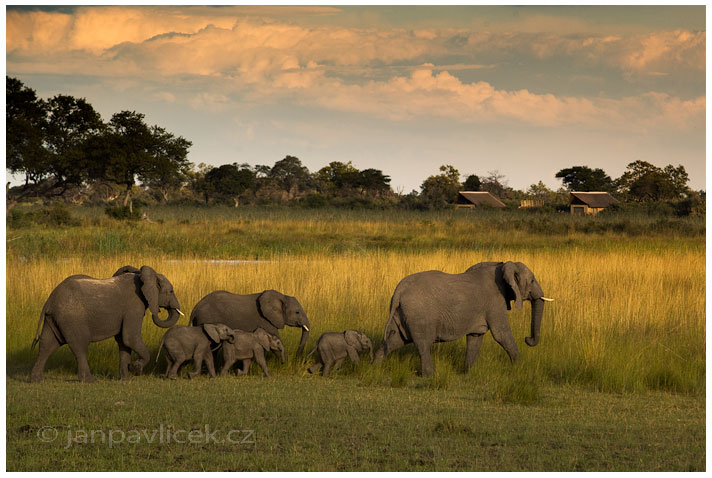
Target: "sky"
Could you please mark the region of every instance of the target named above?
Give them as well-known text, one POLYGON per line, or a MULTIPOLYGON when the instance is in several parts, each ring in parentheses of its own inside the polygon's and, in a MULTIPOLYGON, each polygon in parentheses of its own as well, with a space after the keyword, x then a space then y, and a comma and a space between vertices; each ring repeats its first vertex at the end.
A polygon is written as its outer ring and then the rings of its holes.
POLYGON ((504 176, 509 186, 524 190, 539 181, 556 190, 562 185, 555 175, 562 168, 583 165, 604 170, 616 179, 633 160, 644 160, 660 167, 682 164, 690 175, 690 187, 705 190, 705 5, 693 6, 556 6, 534 7, 502 6, 310 6, 142 6, 6 7, 6 71, 45 98, 61 93, 86 98, 107 121, 116 111, 129 110, 145 113, 147 121, 193 142, 188 159, 195 164, 245 163, 271 165, 288 155, 296 156, 313 172, 333 161, 352 162, 358 169, 375 168, 390 176, 394 191, 408 193, 447 163, 464 175, 488 176, 493 170, 504 176))

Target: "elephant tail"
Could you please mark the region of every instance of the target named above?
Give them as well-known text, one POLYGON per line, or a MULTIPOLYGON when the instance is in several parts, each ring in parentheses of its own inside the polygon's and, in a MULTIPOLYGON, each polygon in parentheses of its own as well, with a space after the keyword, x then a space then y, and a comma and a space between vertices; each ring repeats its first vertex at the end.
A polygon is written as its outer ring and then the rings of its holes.
POLYGON ((160 342, 159 347, 154 365, 158 363, 158 360, 162 349, 164 344, 165 335, 165 333, 160 342))
POLYGON ((41 333, 42 325, 45 320, 46 316, 46 304, 45 304, 42 309, 39 320, 35 338, 33 340, 31 346, 31 350, 34 350, 35 347, 39 341, 40 333, 41 333))
POLYGON ((306 359, 310 358, 315 352, 316 352, 317 348, 316 346, 305 358, 306 359))

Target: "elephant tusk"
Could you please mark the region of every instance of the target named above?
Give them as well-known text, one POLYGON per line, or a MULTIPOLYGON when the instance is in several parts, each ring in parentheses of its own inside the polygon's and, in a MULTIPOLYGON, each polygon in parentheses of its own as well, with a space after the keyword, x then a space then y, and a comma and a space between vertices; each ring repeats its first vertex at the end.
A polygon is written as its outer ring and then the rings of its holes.
POLYGON ((180 309, 176 309, 176 310, 181 316, 185 316, 185 315, 180 309))
POLYGON ((303 328, 308 332, 309 332, 309 328, 305 325, 303 325, 303 328))
POLYGON ((542 300, 547 301, 553 301, 555 300, 551 298, 541 297, 542 300))

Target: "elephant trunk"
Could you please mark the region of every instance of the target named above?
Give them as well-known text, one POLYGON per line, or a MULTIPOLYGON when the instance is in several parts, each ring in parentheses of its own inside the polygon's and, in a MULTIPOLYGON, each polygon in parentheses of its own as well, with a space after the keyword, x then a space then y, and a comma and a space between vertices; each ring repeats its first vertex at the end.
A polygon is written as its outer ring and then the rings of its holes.
POLYGON ((169 328, 175 325, 180 317, 183 313, 177 308, 168 308, 169 314, 167 319, 162 321, 157 315, 152 315, 152 318, 155 325, 162 328, 169 328))
POLYGON ((540 339, 540 332, 542 317, 543 317, 544 301, 542 298, 531 300, 532 311, 531 316, 531 337, 526 337, 525 342, 530 346, 536 346, 540 339))
POLYGON ((286 352, 284 348, 283 347, 280 351, 280 357, 281 361, 283 364, 287 362, 286 352))
POLYGON ((303 353, 309 334, 310 330, 309 323, 305 317, 303 325, 301 323, 302 331, 301 338, 296 355, 297 357, 301 357, 303 353))
POLYGON ((372 343, 371 345, 370 343, 368 347, 369 355, 371 362, 375 361, 374 360, 374 355, 372 343))

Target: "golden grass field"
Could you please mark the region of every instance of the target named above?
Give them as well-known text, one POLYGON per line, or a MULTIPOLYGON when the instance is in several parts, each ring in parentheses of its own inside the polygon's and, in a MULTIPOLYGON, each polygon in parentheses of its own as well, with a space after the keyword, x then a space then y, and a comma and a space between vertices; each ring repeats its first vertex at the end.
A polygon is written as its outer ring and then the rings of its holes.
MULTIPOLYGON (((363 470, 587 471, 598 470, 703 470, 705 461, 705 248, 699 225, 681 222, 633 221, 635 233, 615 232, 588 233, 579 219, 544 217, 553 231, 532 232, 526 218, 511 216, 523 226, 509 231, 507 217, 465 214, 385 216, 374 213, 307 213, 243 211, 200 212, 184 217, 176 210, 151 211, 156 223, 121 223, 79 211, 80 226, 8 228, 6 287, 8 470, 363 470), (474 369, 463 375, 465 340, 433 345, 435 377, 418 378, 419 361, 413 345, 397 351, 379 365, 347 364, 330 379, 308 375, 305 361, 294 357, 301 331, 287 327, 280 333, 290 357, 286 365, 270 357, 271 379, 263 379, 256 365, 246 377, 165 381, 163 358, 129 381, 118 381, 118 351, 113 339, 90 345, 89 364, 100 383, 87 385, 76 383, 76 361, 66 346, 49 358, 44 384, 25 383, 37 351, 30 351, 41 308, 53 288, 69 275, 81 273, 99 278, 111 276, 119 267, 149 265, 170 279, 186 316, 203 296, 219 288, 242 294, 274 289, 299 298, 313 326, 306 351, 310 352, 321 332, 363 329, 379 347, 394 287, 407 274, 433 269, 460 273, 475 263, 492 260, 521 261, 533 271, 547 296, 556 299, 545 307, 541 342, 532 348, 523 343, 530 326, 530 306, 510 311, 510 323, 522 357, 514 366, 488 333, 474 369), (75 428, 149 428, 169 423, 186 428, 226 422, 254 427, 259 438, 256 447, 239 449, 181 446, 140 445, 108 449, 99 443, 63 450, 60 444, 39 443, 35 435, 46 423, 75 428)), ((164 330, 144 318, 143 336, 154 358, 164 330)), ((601 218, 591 224, 604 230, 617 221, 601 218)))

